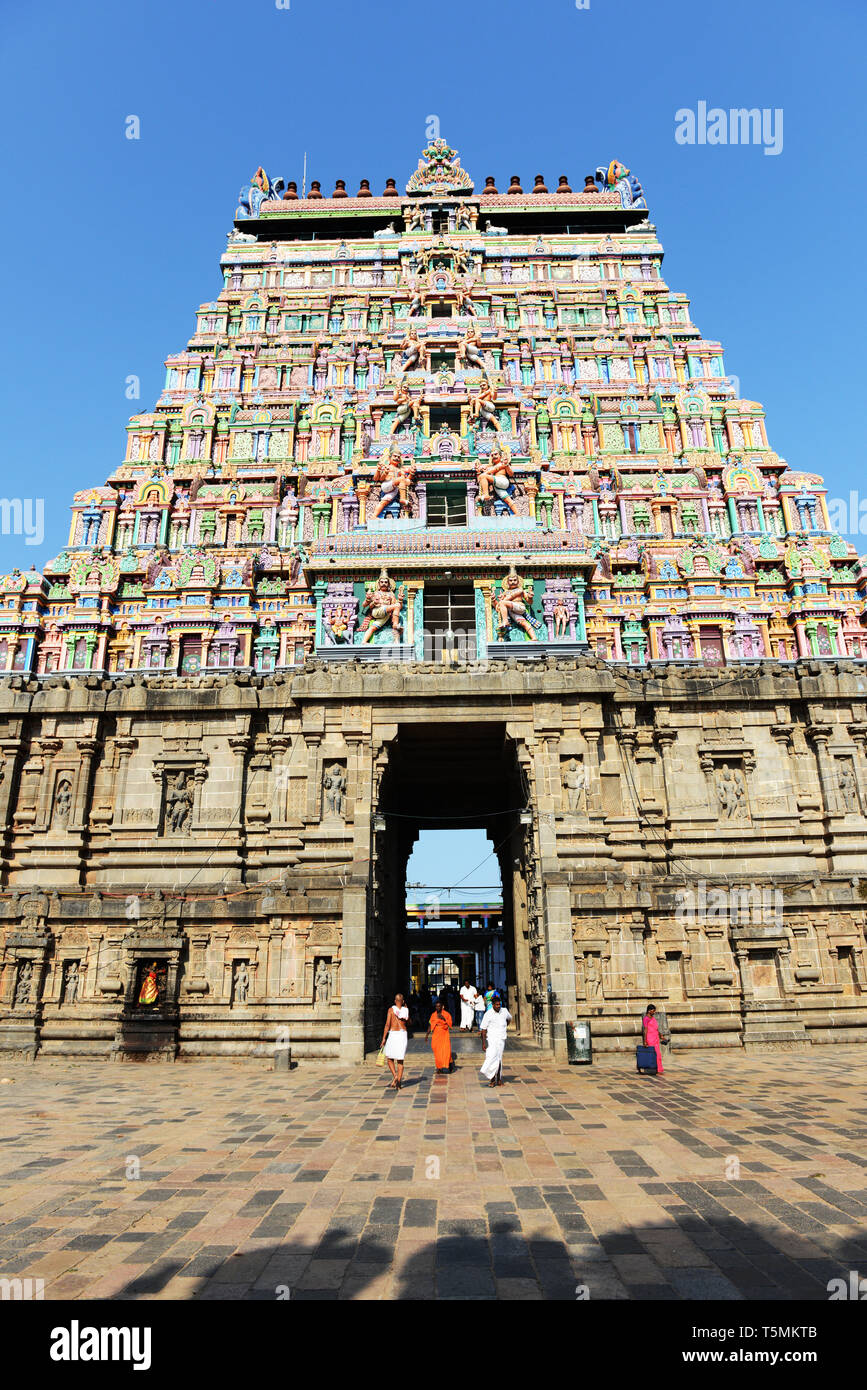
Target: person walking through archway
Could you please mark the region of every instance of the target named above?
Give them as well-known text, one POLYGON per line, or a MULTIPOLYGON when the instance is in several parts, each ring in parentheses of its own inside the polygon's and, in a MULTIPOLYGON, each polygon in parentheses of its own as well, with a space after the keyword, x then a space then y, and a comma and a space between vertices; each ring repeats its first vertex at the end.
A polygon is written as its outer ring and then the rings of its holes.
POLYGON ((381 1045, 384 1049, 385 1057, 392 1075, 392 1081, 389 1089, 400 1090, 403 1079, 404 1063, 408 1039, 407 1021, 410 1015, 402 994, 398 993, 386 1017, 381 1045))
POLYGON ((475 997, 474 1004, 475 1020, 478 1028, 481 1029, 482 1020, 487 1010, 487 1005, 484 994, 481 990, 477 990, 475 997))
POLYGON ((430 1017, 426 1039, 430 1037, 437 1073, 447 1073, 452 1068, 452 1053, 450 1039, 450 1031, 453 1020, 440 999, 430 1017))
POLYGON ((499 995, 494 993, 490 1007, 482 1019, 480 1033, 485 1052, 485 1058, 480 1070, 481 1074, 489 1079, 490 1088, 502 1084, 502 1064, 507 1028, 512 1016, 503 1006, 499 995))
POLYGON ((474 1002, 477 991, 466 979, 460 990, 461 1012, 461 1021, 460 1025, 461 1031, 471 1031, 473 1026, 474 1002))

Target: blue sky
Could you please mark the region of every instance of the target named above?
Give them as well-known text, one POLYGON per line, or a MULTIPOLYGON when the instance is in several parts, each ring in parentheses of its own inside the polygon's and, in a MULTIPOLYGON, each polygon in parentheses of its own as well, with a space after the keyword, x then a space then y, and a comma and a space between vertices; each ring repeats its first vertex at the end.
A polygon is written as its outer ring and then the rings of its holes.
POLYGON ((244 0, 148 0, 147 4, 5 0, 0 90, 6 203, 0 495, 45 498, 45 543, 0 534, 0 572, 51 559, 65 544, 72 491, 102 482, 123 451, 125 419, 152 404, 162 385, 164 356, 186 344, 196 307, 220 289, 218 264, 239 191, 258 164, 300 182, 303 152, 327 194, 341 176, 352 193, 364 175, 378 192, 390 174, 403 186, 425 142, 425 120, 433 114, 479 185, 492 172, 502 188, 516 171, 528 187, 538 171, 550 182, 565 171, 574 185, 589 171, 617 156, 642 180, 667 254, 664 272, 674 288, 691 294, 696 322, 707 336, 721 339, 744 394, 767 405, 771 443, 795 466, 822 472, 840 497, 861 486, 864 455, 837 418, 825 434, 826 410, 859 400, 864 265, 865 183, 862 166, 864 6, 850 0, 818 5, 797 0, 730 0, 726 5, 698 6, 679 0, 593 0, 582 10, 571 0, 441 0, 434 6, 343 0, 244 0), (766 156, 761 146, 681 145, 674 140, 677 110, 707 106, 783 109, 783 152, 766 156), (140 403, 124 396, 130 374, 141 378, 140 403), (140 119, 140 140, 124 138, 129 115, 140 119))
POLYGON ((766 404, 771 442, 793 466, 824 473, 834 496, 861 495, 864 452, 843 424, 862 399, 865 192, 863 134, 864 5, 858 0, 740 0, 701 6, 681 0, 592 0, 580 10, 572 0, 440 0, 433 6, 378 0, 251 0, 147 0, 146 4, 5 0, 0 80, 5 201, 1 496, 45 498, 44 543, 0 534, 0 572, 51 559, 66 543, 69 501, 75 489, 101 483, 122 454, 127 416, 152 404, 162 385, 164 356, 186 344, 196 307, 220 290, 219 261, 240 189, 258 165, 300 182, 303 153, 327 195, 341 176, 352 193, 363 176, 379 192, 390 175, 403 186, 424 144, 426 120, 434 114, 478 185, 492 172, 502 190, 515 171, 528 188, 539 171, 551 186, 564 171, 574 186, 597 165, 619 157, 641 179, 666 252, 665 274, 672 287, 690 294, 701 331, 722 341, 743 394, 766 404), (708 105, 783 111, 783 151, 767 156, 761 146, 678 144, 675 112, 708 105), (141 401, 124 396, 130 374, 141 378, 141 401), (140 118, 140 139, 124 138, 129 115, 140 118))
MULTIPOLYGON (((421 832, 412 852, 407 867, 407 884, 422 883, 434 890, 454 890, 439 893, 444 900, 477 902, 487 897, 499 897, 500 872, 498 862, 492 853, 494 847, 483 830, 456 829, 421 832), (486 894, 481 889, 491 890, 486 894)), ((426 894, 408 887, 407 898, 412 901, 426 901, 426 894)))

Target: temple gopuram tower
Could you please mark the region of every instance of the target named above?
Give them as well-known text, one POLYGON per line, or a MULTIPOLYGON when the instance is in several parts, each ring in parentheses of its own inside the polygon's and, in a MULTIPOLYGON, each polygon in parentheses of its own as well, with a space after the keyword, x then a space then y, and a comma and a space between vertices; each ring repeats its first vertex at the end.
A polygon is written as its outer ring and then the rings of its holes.
POLYGON ((482 827, 499 861, 509 1002, 523 1045, 562 1058, 569 1019, 590 1018, 596 1050, 631 1048, 647 999, 665 1011, 674 1046, 764 1050, 867 1040, 867 574, 854 549, 831 529, 819 459, 793 469, 772 449, 761 404, 736 395, 719 343, 701 336, 685 295, 669 289, 641 184, 616 159, 578 182, 475 184, 445 140, 433 140, 404 187, 298 191, 260 170, 240 197, 214 297, 199 306, 189 344, 167 360, 165 386, 153 409, 130 419, 124 454, 74 497, 68 546, 44 571, 0 577, 0 1051, 140 1061, 228 1057, 360 1060, 381 1031, 386 1002, 408 983, 406 862, 420 830, 433 824, 482 827))

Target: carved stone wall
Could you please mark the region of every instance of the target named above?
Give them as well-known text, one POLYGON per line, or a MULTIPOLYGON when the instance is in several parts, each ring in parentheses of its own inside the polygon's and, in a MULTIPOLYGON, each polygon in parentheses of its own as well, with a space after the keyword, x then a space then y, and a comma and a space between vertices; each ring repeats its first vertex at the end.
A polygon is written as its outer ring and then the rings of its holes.
POLYGON ((308 665, 296 676, 228 676, 204 683, 178 678, 7 680, 0 685, 2 852, 0 856, 0 1048, 25 1056, 58 1054, 154 1060, 222 1055, 267 1058, 287 1039, 295 1056, 357 1060, 363 1055, 365 1002, 401 983, 387 979, 391 957, 375 926, 376 799, 390 748, 402 725, 500 724, 517 750, 531 819, 513 884, 518 979, 536 1040, 561 1053, 568 1018, 591 1017, 596 1048, 631 1048, 645 1002, 664 1007, 677 1047, 791 1048, 817 1043, 867 1041, 867 681, 862 663, 826 661, 680 669, 664 664, 626 672, 588 658, 447 668, 417 663, 308 665), (149 973, 159 984, 154 1002, 146 997, 149 973))

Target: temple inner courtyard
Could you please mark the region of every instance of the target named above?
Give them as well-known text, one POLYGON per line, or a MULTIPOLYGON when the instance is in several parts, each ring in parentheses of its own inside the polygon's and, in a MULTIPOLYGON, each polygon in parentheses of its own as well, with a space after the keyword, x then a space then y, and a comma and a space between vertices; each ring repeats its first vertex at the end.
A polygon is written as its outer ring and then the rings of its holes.
POLYGON ((0 1072, 0 1270, 5 1278, 43 1279, 45 1299, 300 1300, 464 1299, 828 1300, 828 1282, 867 1266, 867 1087, 858 1046, 813 1047, 808 1053, 751 1055, 694 1051, 670 1058, 662 1078, 638 1078, 630 1055, 609 1054, 585 1067, 506 1050, 503 1087, 490 1091, 478 1075, 482 1046, 460 1051, 452 1076, 436 1076, 429 1053, 410 1051, 405 1090, 389 1094, 387 1073, 373 1065, 306 1064, 284 1074, 217 1059, 202 1065, 141 1068, 78 1060, 3 1061, 0 1072))

